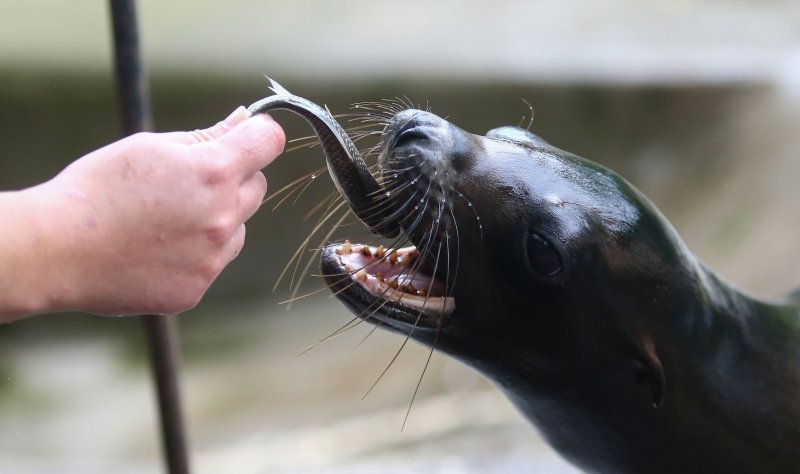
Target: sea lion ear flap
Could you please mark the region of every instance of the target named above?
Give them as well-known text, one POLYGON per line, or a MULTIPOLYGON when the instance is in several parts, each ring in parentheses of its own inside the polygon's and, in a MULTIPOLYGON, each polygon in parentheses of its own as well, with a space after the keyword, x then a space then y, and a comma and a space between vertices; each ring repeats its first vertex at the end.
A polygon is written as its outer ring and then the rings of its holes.
POLYGON ((650 339, 644 339, 640 348, 640 357, 637 361, 637 381, 641 384, 647 383, 652 393, 653 401, 653 407, 658 408, 662 405, 665 382, 665 374, 660 360, 655 350, 655 346, 650 339))

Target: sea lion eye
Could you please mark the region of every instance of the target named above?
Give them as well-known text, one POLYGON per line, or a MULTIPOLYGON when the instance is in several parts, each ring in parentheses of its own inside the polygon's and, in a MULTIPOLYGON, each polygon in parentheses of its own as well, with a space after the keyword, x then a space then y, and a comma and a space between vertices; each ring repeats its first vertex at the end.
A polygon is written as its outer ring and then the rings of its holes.
POLYGON ((562 260, 556 248, 544 237, 533 230, 529 230, 527 238, 526 247, 528 269, 535 274, 545 276, 552 276, 557 274, 562 271, 563 265, 562 260))

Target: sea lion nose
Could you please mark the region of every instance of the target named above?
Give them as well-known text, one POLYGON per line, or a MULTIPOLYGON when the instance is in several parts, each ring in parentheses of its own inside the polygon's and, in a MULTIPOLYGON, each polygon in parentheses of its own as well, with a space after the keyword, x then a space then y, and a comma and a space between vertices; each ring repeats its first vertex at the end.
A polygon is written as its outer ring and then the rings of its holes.
POLYGON ((391 143, 392 149, 414 141, 430 139, 443 131, 448 124, 445 120, 429 112, 415 109, 409 109, 398 113, 393 117, 387 125, 383 135, 387 137, 392 137, 391 143))
POLYGON ((430 112, 416 109, 407 109, 396 114, 392 119, 389 126, 396 124, 400 125, 401 127, 408 122, 412 122, 417 125, 437 126, 447 122, 440 117, 430 112))
POLYGON ((391 155, 397 167, 408 167, 410 162, 416 165, 426 162, 449 173, 463 171, 473 162, 475 153, 478 148, 473 136, 442 118, 430 112, 413 109, 409 109, 400 112, 391 119, 384 130, 385 151, 379 159, 379 164, 384 165, 391 155))

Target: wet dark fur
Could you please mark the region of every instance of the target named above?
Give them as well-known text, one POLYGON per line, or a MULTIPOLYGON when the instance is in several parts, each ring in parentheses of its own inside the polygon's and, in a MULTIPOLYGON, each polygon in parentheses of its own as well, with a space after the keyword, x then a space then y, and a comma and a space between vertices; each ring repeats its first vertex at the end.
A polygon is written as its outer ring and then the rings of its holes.
POLYGON ((536 426, 558 452, 585 471, 611 473, 679 472, 782 473, 800 472, 800 311, 796 300, 770 303, 750 298, 718 277, 691 254, 668 222, 644 196, 612 171, 552 146, 526 130, 507 126, 483 136, 469 134, 448 122, 400 102, 361 105, 362 116, 386 125, 378 145, 380 182, 391 197, 382 212, 398 222, 404 231, 395 246, 409 238, 423 254, 412 270, 435 275, 445 283, 457 309, 448 315, 431 305, 421 312, 367 291, 340 268, 333 246, 323 251, 322 268, 327 282, 340 300, 360 318, 401 333, 462 360, 492 379, 536 426))

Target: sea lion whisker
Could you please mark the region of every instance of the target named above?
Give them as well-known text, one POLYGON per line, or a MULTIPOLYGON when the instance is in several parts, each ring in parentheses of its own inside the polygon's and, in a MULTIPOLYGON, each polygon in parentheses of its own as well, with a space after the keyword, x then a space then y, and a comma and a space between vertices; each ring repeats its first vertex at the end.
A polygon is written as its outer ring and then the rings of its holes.
POLYGON ((374 113, 370 113, 363 114, 354 114, 352 118, 348 119, 349 122, 364 124, 365 129, 373 129, 376 131, 382 131, 390 120, 382 114, 374 113))
MULTIPOLYGON (((521 97, 520 100, 527 105, 530 112, 530 118, 528 124, 524 129, 530 131, 534 121, 534 109, 532 105, 526 99, 521 97)), ((522 124, 525 120, 526 116, 524 113, 518 123, 517 127, 521 129, 522 128, 522 124)))
POLYGON ((319 169, 301 177, 284 186, 277 191, 273 192, 268 196, 263 199, 261 204, 262 206, 267 203, 286 192, 291 192, 297 185, 298 189, 300 185, 304 180, 311 179, 311 175, 317 175, 327 169, 325 168, 319 168, 319 169))
POLYGON ((459 191, 454 188, 453 187, 453 191, 466 202, 468 208, 471 210, 475 217, 478 225, 480 238, 483 240, 483 225, 481 221, 480 217, 477 212, 471 201, 470 201, 459 191))
MULTIPOLYGON (((391 198, 392 195, 396 195, 401 191, 412 185, 409 183, 402 183, 402 182, 396 185, 389 183, 384 184, 384 191, 366 195, 374 198, 381 194, 391 198)), ((370 212, 383 212, 387 211, 386 207, 387 203, 379 201, 372 205, 363 209, 365 215, 370 212)), ((393 220, 396 216, 400 215, 400 209, 395 209, 392 213, 385 216, 386 219, 393 220)))
MULTIPOLYGON (((385 186, 383 190, 374 191, 366 195, 370 197, 375 197, 382 194, 385 195, 393 195, 408 188, 413 185, 413 183, 405 182, 398 182, 395 184, 396 179, 392 178, 387 181, 385 180, 381 183, 385 186)), ((384 203, 377 203, 380 205, 384 205, 384 203)))
MULTIPOLYGON (((452 208, 449 210, 452 218, 453 226, 455 233, 456 248, 455 269, 452 280, 449 282, 449 273, 448 274, 445 280, 445 286, 446 288, 445 295, 451 295, 453 293, 459 270, 460 258, 460 237, 458 229, 458 225, 454 214, 452 208)), ((450 246, 450 238, 449 231, 446 231, 445 234, 447 243, 448 255, 448 263, 447 267, 449 272, 450 264, 449 254, 450 246)))
MULTIPOLYGON (((298 258, 309 242, 312 237, 326 221, 346 204, 346 202, 342 201, 329 213, 321 217, 319 221, 311 232, 301 244, 295 252, 281 273, 272 290, 275 291, 287 272, 294 260, 298 258)), ((297 266, 295 266, 295 270, 292 277, 292 283, 290 283, 290 289, 294 280, 294 274, 297 266)))
POLYGON ((424 215, 424 211, 427 207, 430 195, 430 191, 432 184, 429 180, 428 187, 419 203, 414 209, 419 211, 416 218, 412 224, 407 230, 407 233, 410 234, 414 231, 424 215))
POLYGON ((286 140, 286 143, 289 144, 289 143, 294 144, 303 141, 312 141, 312 139, 314 143, 314 147, 318 145, 318 138, 314 135, 305 135, 307 136, 298 137, 286 140))
MULTIPOLYGON (((374 334, 377 329, 383 324, 382 321, 377 321, 370 331, 354 346, 344 358, 345 359, 350 357, 360 346, 364 344, 368 338, 374 334)), ((360 321, 364 322, 365 320, 360 321)))
MULTIPOLYGON (((377 313, 382 307, 388 303, 389 299, 397 290, 388 286, 387 286, 368 307, 364 308, 356 317, 360 321, 352 326, 356 326, 362 322, 365 322, 371 319, 373 315, 377 313), (377 303, 379 303, 377 307, 373 306, 377 303)), ((357 284, 356 280, 352 279, 344 287, 334 292, 333 297, 357 284)), ((347 271, 342 274, 342 276, 347 275, 351 277, 358 272, 356 271, 347 271)))
POLYGON ((356 316, 346 323, 326 336, 317 340, 301 349, 299 353, 295 357, 295 359, 303 356, 313 350, 320 345, 333 339, 346 332, 353 327, 357 326, 361 322, 359 317, 356 316))
POLYGON ((357 102, 353 105, 356 105, 360 107, 372 107, 378 105, 384 105, 392 101, 388 99, 380 99, 382 100, 370 101, 365 101, 357 102))
POLYGON ((390 361, 365 393, 362 395, 361 400, 363 400, 367 397, 388 371, 394 363, 405 346, 410 338, 410 336, 405 338, 400 346, 390 361))
MULTIPOLYGON (((435 242, 435 237, 438 230, 438 221, 436 227, 430 229, 425 232, 421 238, 421 245, 417 246, 417 249, 421 256, 421 258, 417 260, 418 265, 417 268, 421 269, 424 261, 435 242)), ((433 279, 431 279, 430 286, 426 293, 425 303, 423 303, 423 308, 427 303, 428 297, 432 292, 433 279)), ((435 276, 438 269, 438 262, 439 256, 437 251, 436 262, 431 276, 435 276)), ((439 252, 441 249, 441 242, 439 245, 439 252)))
MULTIPOLYGON (((363 150, 362 154, 366 157, 372 157, 372 156, 377 154, 382 146, 380 143, 379 143, 363 150)), ((370 169, 374 169, 379 166, 375 164, 370 167, 370 169)))
MULTIPOLYGON (((394 363, 408 342, 422 317, 424 310, 420 308, 416 319, 408 334, 404 339, 403 342, 391 360, 363 396, 361 399, 364 400, 371 392, 389 370, 389 369, 394 363)), ((439 253, 438 251, 435 267, 438 265, 439 253)), ((433 283, 431 282, 428 294, 432 288, 433 283)), ((441 251, 441 245, 440 243, 439 251, 441 251)))
POLYGON ((378 111, 362 108, 357 112, 353 112, 342 114, 341 116, 347 119, 348 122, 360 122, 374 126, 380 125, 384 125, 392 118, 382 111, 378 111))
MULTIPOLYGON (((379 117, 373 114, 368 113, 350 112, 338 114, 336 116, 337 119, 346 119, 348 123, 364 121, 365 122, 373 122, 377 119, 383 119, 383 117, 379 117)), ((369 128, 375 125, 366 125, 361 126, 352 126, 344 127, 345 130, 349 132, 349 131, 358 129, 363 128, 369 128)))
POLYGON ((380 132, 371 131, 367 132, 368 131, 360 131, 351 135, 351 139, 353 143, 357 143, 364 140, 369 138, 375 135, 380 132))
POLYGON ((385 98, 381 100, 381 102, 389 105, 395 108, 395 112, 399 112, 407 108, 403 102, 401 98, 397 96, 393 98, 385 98))
POLYGON ((390 115, 388 112, 375 110, 370 110, 365 113, 355 114, 347 120, 353 122, 361 122, 368 126, 371 126, 377 128, 383 128, 390 120, 390 115))
POLYGON ((422 203, 415 206, 415 210, 420 211, 411 215, 415 215, 413 222, 408 226, 407 231, 409 234, 414 232, 420 224, 424 216, 424 210, 427 205, 428 199, 428 195, 426 195, 418 202, 422 203))
MULTIPOLYGON (((338 360, 338 365, 342 365, 343 362, 351 357, 362 344, 382 325, 382 321, 377 321, 373 326, 371 330, 356 344, 343 356, 338 360)), ((357 323, 346 329, 343 333, 351 330, 355 328, 359 325, 365 321, 360 319, 357 323)), ((326 340, 321 342, 327 342, 326 340)))
MULTIPOLYGON (((351 133, 351 138, 355 140, 356 139, 360 140, 367 137, 379 136, 382 132, 379 130, 358 130, 351 133)), ((363 149, 362 154, 363 156, 363 149)))
POLYGON ((393 115, 393 116, 402 111, 406 109, 405 104, 397 97, 393 99, 383 99, 380 103, 380 105, 386 107, 393 115))
POLYGON ((367 110, 379 114, 382 118, 386 117, 387 121, 391 119, 397 112, 396 108, 392 104, 379 102, 374 102, 366 104, 358 104, 357 107, 362 110, 367 110))
POLYGON ((403 432, 409 417, 411 409, 418 393, 419 389, 432 357, 437 342, 441 324, 441 319, 437 329, 425 362, 422 373, 421 373, 414 390, 410 401, 403 420, 400 431, 403 432))
POLYGON ((327 286, 321 288, 289 299, 278 302, 279 305, 289 304, 298 300, 309 297, 324 291, 329 290, 327 286))
MULTIPOLYGON (((310 268, 313 263, 317 261, 321 251, 319 250, 314 250, 310 255, 297 283, 294 287, 292 294, 292 298, 298 293, 306 274, 308 274, 310 268)), ((350 215, 350 209, 346 207, 346 210, 335 224, 321 240, 320 246, 326 241, 327 241, 336 229, 336 227, 350 215)), ((335 215, 336 209, 329 214, 329 216, 335 215)), ((339 204, 347 204, 344 200, 339 204)), ((293 281, 295 275, 293 273, 293 281)), ((298 264, 301 259, 298 259, 298 264)), ((295 270, 298 269, 296 265, 295 270)))
POLYGON ((289 147, 284 150, 285 153, 288 153, 300 150, 313 148, 319 145, 318 142, 309 142, 311 143, 306 143, 296 144, 289 147))
POLYGON ((343 199, 336 191, 332 191, 329 195, 325 197, 313 207, 302 217, 302 221, 307 221, 322 208, 327 205, 326 210, 322 213, 328 212, 334 204, 338 201, 343 199))
POLYGON ((302 187, 297 194, 292 204, 292 208, 296 205, 298 200, 303 194, 310 185, 315 182, 318 175, 314 174, 312 174, 307 182, 302 187))
MULTIPOLYGON (((364 216, 372 216, 373 213, 379 215, 385 213, 385 204, 382 203, 378 203, 364 210, 364 216)), ((397 216, 401 214, 400 210, 396 209, 388 215, 384 216, 384 220, 393 222, 395 221, 394 216, 397 216)), ((399 223, 402 224, 402 222, 399 223)))
MULTIPOLYGON (((382 293, 379 298, 344 326, 343 326, 330 335, 312 345, 315 347, 320 344, 340 335, 356 327, 361 323, 369 321, 389 300, 386 296, 390 291, 393 293, 394 289, 389 290, 388 286, 382 293), (381 302, 378 306, 373 309, 371 309, 375 302, 381 302)), ((351 280, 345 287, 335 292, 333 296, 351 287, 356 284, 356 280, 351 280)), ((346 272, 345 274, 351 275, 353 272, 346 272)), ((368 396, 364 393, 364 397, 368 396)), ((375 328, 370 333, 374 332, 375 328)))
POLYGON ((304 182, 298 184, 289 192, 285 194, 282 198, 278 200, 276 204, 272 207, 271 211, 274 212, 282 205, 296 194, 301 193, 317 176, 314 172, 305 177, 304 182))
POLYGON ((414 106, 413 102, 408 96, 404 94, 403 96, 399 97, 398 96, 398 101, 402 104, 404 108, 403 110, 406 110, 414 108, 414 106))
MULTIPOLYGON (((393 170, 394 172, 391 178, 393 180, 397 179, 398 176, 403 173, 418 169, 418 165, 413 165, 415 166, 410 166, 408 167, 395 170, 393 170)), ((387 179, 389 178, 385 178, 383 179, 387 179)), ((392 163, 387 163, 390 164, 392 163)))

